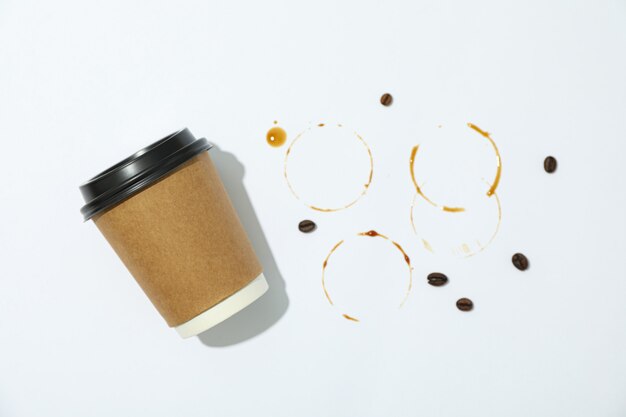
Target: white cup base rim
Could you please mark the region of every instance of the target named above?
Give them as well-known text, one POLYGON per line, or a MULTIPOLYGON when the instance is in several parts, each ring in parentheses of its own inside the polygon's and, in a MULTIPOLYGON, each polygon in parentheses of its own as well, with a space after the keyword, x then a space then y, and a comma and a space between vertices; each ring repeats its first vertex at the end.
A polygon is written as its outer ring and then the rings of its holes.
POLYGON ((268 283, 262 273, 246 286, 216 305, 184 323, 174 328, 182 338, 187 338, 198 335, 232 316, 246 307, 262 296, 269 288, 268 283))

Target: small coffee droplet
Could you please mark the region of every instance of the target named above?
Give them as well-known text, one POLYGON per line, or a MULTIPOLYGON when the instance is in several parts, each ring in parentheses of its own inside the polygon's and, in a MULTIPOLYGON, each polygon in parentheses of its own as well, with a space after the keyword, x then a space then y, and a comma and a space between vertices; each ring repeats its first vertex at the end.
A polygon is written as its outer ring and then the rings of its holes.
POLYGON ((389 106, 391 105, 393 101, 393 97, 388 93, 386 93, 382 95, 380 99, 380 103, 385 106, 389 106))
POLYGON ((557 161, 554 157, 550 156, 549 156, 545 158, 544 163, 544 170, 548 173, 553 173, 556 171, 557 167, 557 161))
POLYGON ((273 147, 278 147, 282 146, 285 142, 287 138, 287 134, 285 130, 278 126, 275 126, 268 130, 266 136, 266 140, 269 145, 273 147))
POLYGON ((427 278, 429 284, 437 287, 445 285, 448 281, 448 278, 445 274, 441 273, 435 272, 428 275, 427 278))
POLYGON ((309 220, 304 220, 300 222, 298 227, 301 232, 305 233, 309 233, 315 230, 317 226, 316 225, 313 221, 309 220))
POLYGON ((466 298, 460 298, 456 303, 457 308, 460 310, 465 312, 470 311, 473 309, 473 303, 470 299, 466 298))
POLYGON ((528 259, 524 254, 520 253, 513 254, 512 261, 513 264, 518 270, 523 271, 529 268, 529 263, 528 259))
POLYGON ((342 314, 343 317, 348 320, 356 322, 360 322, 359 321, 358 319, 347 314, 342 314))

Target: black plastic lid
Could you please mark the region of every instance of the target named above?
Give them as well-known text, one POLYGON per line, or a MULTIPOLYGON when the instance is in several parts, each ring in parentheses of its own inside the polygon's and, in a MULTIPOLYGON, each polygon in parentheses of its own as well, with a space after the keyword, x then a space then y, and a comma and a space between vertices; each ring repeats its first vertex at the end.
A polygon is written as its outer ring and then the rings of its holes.
POLYGON ((79 187, 86 204, 80 209, 85 221, 147 187, 188 160, 204 151, 209 150, 213 145, 205 139, 197 139, 186 127, 142 149, 124 160, 102 172, 79 187))

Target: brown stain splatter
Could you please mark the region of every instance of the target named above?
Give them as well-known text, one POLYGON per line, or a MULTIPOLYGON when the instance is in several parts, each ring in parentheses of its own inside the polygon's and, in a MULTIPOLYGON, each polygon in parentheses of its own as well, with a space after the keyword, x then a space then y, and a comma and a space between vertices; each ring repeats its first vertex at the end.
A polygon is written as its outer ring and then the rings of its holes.
POLYGON ((327 290, 325 283, 325 271, 328 264, 328 261, 331 255, 335 252, 338 247, 344 243, 344 239, 335 244, 325 259, 323 263, 322 274, 322 287, 325 295, 330 304, 333 305, 333 302, 327 290))
POLYGON ((501 160, 501 156, 498 148, 495 142, 491 137, 489 132, 483 130, 477 126, 471 123, 467 123, 467 126, 477 132, 484 137, 488 139, 493 148, 496 155, 497 168, 495 177, 488 191, 487 192, 487 196, 492 196, 495 192, 499 184, 501 176, 502 165, 501 160))
POLYGON ((448 212, 461 212, 465 211, 465 209, 461 207, 454 207, 442 206, 442 210, 448 212))
POLYGON ((424 248, 432 253, 434 253, 433 249, 430 243, 425 239, 421 239, 423 244, 424 248))
POLYGON ((360 320, 345 313, 341 315, 346 319, 350 321, 357 322, 361 321, 360 320))
POLYGON ((317 211, 324 212, 328 212, 337 211, 334 209, 322 208, 311 205, 309 205, 309 209, 310 208, 317 211))
POLYGON ((412 228, 413 232, 417 235, 417 230, 415 225, 413 213, 416 201, 418 194, 415 194, 412 201, 410 209, 410 221, 412 228))
POLYGON ((275 126, 268 130, 266 136, 266 140, 269 145, 273 147, 280 147, 285 143, 287 138, 287 134, 285 130, 278 126, 275 126))
POLYGON ((392 241, 393 245, 395 246, 400 250, 404 257, 405 262, 410 266, 411 264, 409 256, 408 256, 404 250, 401 245, 394 241, 392 241))
POLYGON ((412 148, 410 158, 410 170, 411 178, 417 193, 423 198, 430 204, 435 207, 437 207, 444 211, 453 213, 466 211, 461 207, 456 207, 442 206, 436 203, 427 197, 422 191, 416 180, 414 171, 415 159, 417 153, 419 149, 419 145, 417 145, 412 148))
POLYGON ((354 130, 354 134, 366 147, 370 161, 370 171, 367 183, 364 186, 366 190, 370 185, 372 181, 373 177, 374 170, 373 163, 373 156, 370 148, 362 137, 355 131, 354 130))
POLYGON ((377 232, 378 231, 372 230, 368 230, 370 231, 363 232, 356 234, 359 236, 364 236, 375 237, 379 236, 385 239, 388 239, 388 237, 377 232))
POLYGON ((404 258, 407 265, 411 266, 410 259, 405 251, 400 244, 390 239, 386 236, 374 230, 368 230, 370 231, 362 232, 357 234, 358 236, 381 237, 385 239, 390 241, 402 254, 404 258))
MULTIPOLYGON (((367 192, 373 180, 374 169, 373 154, 367 142, 355 131, 353 133, 358 140, 360 141, 367 151, 370 163, 370 170, 367 183, 365 183, 362 191, 353 201, 341 207, 333 208, 326 208, 304 203, 312 210, 323 212, 333 212, 346 209, 357 203, 367 192)), ((283 167, 283 175, 291 192, 297 200, 301 200, 299 196, 295 191, 289 180, 288 171, 288 159, 293 147, 304 134, 311 131, 311 126, 309 128, 298 134, 290 144, 286 152, 283 167)), ((326 126, 322 123, 316 127, 321 127, 326 126)), ((340 123, 336 125, 340 128, 343 127, 340 123)))
POLYGON ((395 241, 391 240, 392 244, 401 252, 407 265, 409 269, 409 283, 408 288, 407 288, 405 297, 400 305, 401 308, 407 300, 412 288, 412 272, 413 268, 412 268, 410 259, 409 257, 401 245, 395 241))

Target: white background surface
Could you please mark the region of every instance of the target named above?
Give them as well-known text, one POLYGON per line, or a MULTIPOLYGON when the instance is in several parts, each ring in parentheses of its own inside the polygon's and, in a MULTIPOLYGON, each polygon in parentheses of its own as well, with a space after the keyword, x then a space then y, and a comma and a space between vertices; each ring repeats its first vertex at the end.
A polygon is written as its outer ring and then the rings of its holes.
MULTIPOLYGON (((457 416, 623 416, 626 412, 626 322, 624 137, 626 130, 626 8, 623 1, 430 2, 366 1, 164 2, 2 1, 0 5, 0 416, 457 416), (252 308, 199 339, 182 340, 166 326, 91 222, 83 225, 78 210, 83 203, 76 187, 89 177, 149 143, 184 126, 220 145, 216 156, 232 195, 263 261, 272 291, 252 308), (427 128, 472 122, 493 133, 505 164, 499 192, 503 207, 502 227, 493 245, 468 260, 426 253, 409 227, 408 212, 414 191, 408 175, 408 154, 427 128), (340 122, 362 133, 374 153, 376 175, 367 195, 353 209, 329 214, 313 212, 291 196, 282 177, 284 150, 268 148, 263 135, 276 119, 292 135, 316 122, 340 122), (324 298, 320 285, 321 263, 332 243, 373 227, 405 245, 414 265, 414 289, 404 309, 357 324, 342 319, 324 298), (425 275, 440 269, 452 279, 448 287, 434 288, 425 284, 425 275), (529 255, 532 267, 522 274, 511 266, 510 256, 519 250, 529 255), (304 218, 314 218, 320 228, 312 235, 299 234, 296 223, 304 218), (560 165, 555 175, 543 173, 542 160, 548 153, 557 156, 560 165), (474 299, 477 308, 467 315, 453 305, 462 295, 474 299), (377 101, 387 91, 394 95, 394 105, 385 109, 377 101)), ((317 152, 321 162, 330 148, 317 152)))

